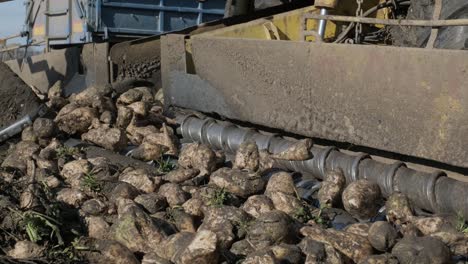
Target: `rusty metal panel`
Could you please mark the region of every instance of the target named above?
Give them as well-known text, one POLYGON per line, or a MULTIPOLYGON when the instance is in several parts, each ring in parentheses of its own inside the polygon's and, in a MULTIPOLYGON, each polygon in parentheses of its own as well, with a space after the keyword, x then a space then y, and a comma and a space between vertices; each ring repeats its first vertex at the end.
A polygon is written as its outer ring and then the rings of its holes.
POLYGON ((164 87, 171 96, 168 101, 173 105, 192 108, 204 112, 215 112, 223 116, 312 137, 322 138, 385 150, 397 153, 439 161, 468 168, 468 51, 418 49, 374 46, 315 44, 303 42, 254 40, 198 37, 192 40, 192 51, 196 76, 175 70, 170 73, 171 82, 164 87), (202 89, 204 96, 197 96, 202 89))

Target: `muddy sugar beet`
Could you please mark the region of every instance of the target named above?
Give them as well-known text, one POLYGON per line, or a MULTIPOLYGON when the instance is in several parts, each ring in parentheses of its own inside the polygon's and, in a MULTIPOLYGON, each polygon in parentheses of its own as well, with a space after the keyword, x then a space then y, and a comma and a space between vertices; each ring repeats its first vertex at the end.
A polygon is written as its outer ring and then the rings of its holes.
POLYGON ((242 143, 237 153, 225 153, 200 143, 180 143, 173 120, 163 115, 162 106, 148 87, 129 88, 118 92, 95 87, 68 98, 63 98, 59 89, 49 95, 49 103, 56 108, 55 116, 36 120, 32 126, 24 130, 20 141, 13 144, 2 161, 0 207, 0 245, 9 258, 25 259, 40 258, 51 262, 68 263, 76 260, 80 263, 188 263, 252 263, 256 264, 297 263, 449 263, 467 255, 468 237, 462 231, 468 227, 462 220, 436 215, 418 215, 418 211, 406 196, 396 193, 384 200, 377 185, 367 180, 360 180, 347 185, 342 170, 329 170, 321 183, 316 191, 307 196, 295 184, 305 176, 275 169, 274 165, 277 160, 303 160, 311 158, 311 140, 298 141, 283 151, 273 154, 251 142, 242 143), (64 144, 70 137, 81 138, 84 145, 75 147, 64 144), (91 146, 99 150, 97 155, 87 150, 91 146), (132 151, 119 155, 130 146, 132 151))

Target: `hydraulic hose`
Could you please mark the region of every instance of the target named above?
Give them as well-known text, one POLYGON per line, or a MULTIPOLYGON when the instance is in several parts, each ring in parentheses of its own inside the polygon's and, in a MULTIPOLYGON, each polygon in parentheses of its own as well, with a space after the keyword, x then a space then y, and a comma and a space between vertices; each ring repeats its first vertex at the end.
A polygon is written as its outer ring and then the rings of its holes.
MULTIPOLYGON (((434 213, 461 214, 468 220, 468 183, 461 182, 450 178, 443 172, 437 171, 430 173, 423 172, 408 168, 403 162, 388 164, 373 160, 368 154, 362 153, 351 155, 341 152, 336 147, 323 147, 314 145, 310 150, 313 155, 312 159, 301 161, 275 160, 275 167, 282 169, 301 172, 323 180, 328 170, 341 169, 346 177, 347 184, 360 179, 366 179, 378 184, 384 196, 387 197, 394 192, 400 192, 406 195, 417 207, 434 213)), ((233 154, 244 141, 254 141, 260 149, 265 149, 274 154, 285 150, 292 145, 295 141, 270 134, 262 133, 252 129, 243 128, 227 122, 218 121, 211 118, 200 118, 190 115, 181 115, 176 118, 180 125, 179 132, 185 139, 206 144, 215 149, 220 149, 233 154)))

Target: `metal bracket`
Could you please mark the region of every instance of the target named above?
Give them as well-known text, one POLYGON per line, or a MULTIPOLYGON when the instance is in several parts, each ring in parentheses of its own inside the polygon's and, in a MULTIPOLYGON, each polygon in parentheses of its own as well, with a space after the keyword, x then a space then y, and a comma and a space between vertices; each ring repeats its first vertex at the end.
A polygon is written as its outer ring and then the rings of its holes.
MULTIPOLYGON (((432 28, 431 31, 430 37, 427 43, 426 48, 434 48, 434 45, 438 35, 439 29, 440 28, 432 28)), ((440 18, 442 7, 442 0, 435 0, 433 15, 433 20, 439 20, 440 18)))
POLYGON ((265 31, 265 33, 267 37, 267 39, 272 40, 280 40, 280 37, 278 29, 272 22, 267 22, 262 25, 265 31))
POLYGON ((65 10, 53 11, 46 11, 45 10, 44 15, 49 16, 59 16, 68 14, 69 9, 63 9, 65 10))

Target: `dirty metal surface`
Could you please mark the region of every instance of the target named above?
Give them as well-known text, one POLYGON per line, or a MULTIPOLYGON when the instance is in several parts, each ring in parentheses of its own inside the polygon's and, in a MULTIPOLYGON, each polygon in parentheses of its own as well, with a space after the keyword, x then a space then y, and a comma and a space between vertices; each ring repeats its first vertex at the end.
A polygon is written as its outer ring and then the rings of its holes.
MULTIPOLYGON (((251 40, 200 37, 192 40, 193 61, 196 75, 186 73, 181 66, 169 66, 163 78, 169 78, 164 87, 170 98, 165 98, 170 104, 209 113, 214 112, 228 118, 245 121, 311 137, 324 138, 442 162, 461 167, 468 167, 468 111, 468 51, 434 50, 354 45, 313 44, 304 42, 251 40)), ((173 60, 175 64, 185 62, 173 60)))
POLYGON ((80 53, 80 49, 76 47, 69 48, 58 50, 54 50, 50 52, 29 57, 24 60, 12 60, 4 62, 26 83, 31 86, 34 86, 43 93, 47 93, 48 89, 58 80, 62 80, 66 84, 71 81, 79 69, 80 53))
POLYGON ((86 86, 95 85, 104 85, 109 83, 109 65, 108 61, 109 45, 108 43, 90 43, 83 46, 82 54, 83 66, 86 71, 86 86))
POLYGON ((160 78, 156 78, 160 74, 154 74, 155 72, 159 73, 160 67, 160 36, 151 37, 130 41, 122 42, 114 45, 109 52, 110 60, 115 69, 111 78, 111 82, 120 81, 129 78, 151 79, 152 77, 155 83, 160 83, 160 78))

